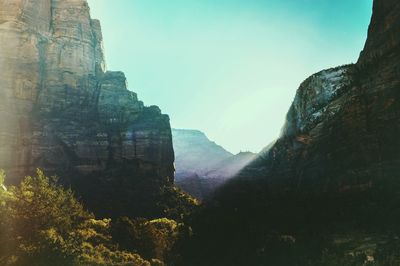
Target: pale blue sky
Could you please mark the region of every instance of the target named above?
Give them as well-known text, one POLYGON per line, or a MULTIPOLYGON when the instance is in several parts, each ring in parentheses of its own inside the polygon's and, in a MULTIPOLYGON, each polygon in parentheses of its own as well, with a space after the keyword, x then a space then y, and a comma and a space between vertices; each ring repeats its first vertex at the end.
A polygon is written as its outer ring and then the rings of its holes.
POLYGON ((248 150, 256 152, 278 137, 287 111, 300 83, 310 75, 323 69, 356 61, 365 41, 372 8, 372 0, 89 0, 92 16, 101 20, 105 42, 107 69, 124 71, 127 76, 130 89, 138 93, 139 98, 147 105, 157 105, 170 116, 172 127, 202 130, 212 139, 234 153, 248 150))

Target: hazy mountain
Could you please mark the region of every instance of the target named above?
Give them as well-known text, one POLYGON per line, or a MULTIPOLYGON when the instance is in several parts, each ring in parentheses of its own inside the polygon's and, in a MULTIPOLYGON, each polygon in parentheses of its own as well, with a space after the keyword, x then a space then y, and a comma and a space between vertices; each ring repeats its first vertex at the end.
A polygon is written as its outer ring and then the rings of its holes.
POLYGON ((176 129, 172 129, 173 144, 175 155, 176 180, 178 181, 182 178, 191 173, 195 173, 201 175, 212 169, 214 165, 227 158, 231 157, 233 154, 226 150, 221 146, 210 140, 208 138, 204 133, 198 130, 176 129))
POLYGON ((227 180, 236 174, 246 165, 255 158, 255 154, 250 152, 242 152, 236 155, 232 154, 216 143, 208 139, 204 133, 198 130, 172 129, 173 141, 175 156, 175 163, 176 169, 175 180, 176 184, 192 195, 201 199, 207 196, 211 193, 227 180))

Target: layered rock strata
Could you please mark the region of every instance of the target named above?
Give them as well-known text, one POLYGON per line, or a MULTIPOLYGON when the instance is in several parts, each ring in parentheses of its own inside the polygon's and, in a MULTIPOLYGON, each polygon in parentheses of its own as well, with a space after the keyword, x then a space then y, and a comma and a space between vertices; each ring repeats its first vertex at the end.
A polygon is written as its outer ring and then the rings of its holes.
POLYGON ((85 174, 104 170, 119 164, 135 164, 142 172, 151 171, 163 179, 172 181, 174 172, 173 164, 174 158, 171 133, 168 116, 162 114, 157 106, 145 107, 136 94, 128 90, 126 79, 123 73, 106 71, 103 50, 103 40, 99 21, 91 19, 89 7, 86 0, 0 0, 0 168, 4 168, 10 177, 19 177, 30 172, 39 167, 55 173, 72 171, 85 174))

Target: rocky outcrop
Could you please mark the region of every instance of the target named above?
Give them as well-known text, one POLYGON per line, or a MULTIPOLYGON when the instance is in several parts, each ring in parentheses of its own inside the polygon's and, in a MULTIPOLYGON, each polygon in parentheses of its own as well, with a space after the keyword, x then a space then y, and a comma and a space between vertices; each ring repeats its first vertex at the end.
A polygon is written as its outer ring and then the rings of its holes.
POLYGON ((171 133, 168 116, 162 114, 157 106, 145 107, 135 94, 127 89, 127 82, 123 73, 106 71, 103 50, 103 41, 99 21, 91 19, 87 0, 0 0, 0 168, 5 168, 9 177, 18 177, 31 172, 37 167, 44 168, 49 172, 60 173, 72 172, 84 175, 108 169, 120 164, 134 164, 140 173, 150 173, 163 179, 172 181, 174 172, 173 164, 174 158, 171 133))
POLYGON ((355 189, 366 189, 384 181, 398 177, 400 161, 400 141, 398 137, 400 132, 400 77, 399 73, 400 51, 400 2, 392 0, 375 0, 373 16, 366 44, 357 64, 340 67, 323 71, 308 78, 300 87, 289 111, 281 137, 261 153, 260 157, 242 171, 239 178, 243 180, 263 180, 268 183, 267 188, 275 190, 280 186, 286 190, 343 191, 355 189))

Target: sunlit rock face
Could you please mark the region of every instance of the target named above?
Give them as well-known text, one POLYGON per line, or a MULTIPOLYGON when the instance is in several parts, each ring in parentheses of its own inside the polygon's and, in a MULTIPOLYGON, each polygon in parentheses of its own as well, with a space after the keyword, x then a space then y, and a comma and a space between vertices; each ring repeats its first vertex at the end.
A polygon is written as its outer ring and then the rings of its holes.
POLYGON ((242 180, 266 179, 270 188, 282 187, 286 190, 309 189, 319 191, 331 190, 342 191, 354 189, 366 189, 381 181, 397 178, 400 168, 400 75, 400 2, 395 0, 375 0, 372 21, 369 29, 368 40, 357 64, 326 70, 311 76, 301 85, 287 116, 287 120, 279 139, 263 151, 260 157, 239 174, 242 180))
POLYGON ((315 127, 319 123, 330 116, 334 116, 340 109, 340 104, 335 104, 335 100, 341 97, 351 83, 351 79, 347 72, 351 71, 349 66, 344 66, 333 69, 325 70, 313 75, 303 82, 298 90, 292 105, 287 115, 286 123, 282 132, 284 136, 292 136, 304 133, 315 127))
POLYGON ((146 107, 137 98, 136 94, 128 90, 126 79, 123 73, 106 71, 103 50, 103 41, 99 21, 91 19, 88 5, 85 0, 0 0, 0 168, 4 168, 10 177, 19 177, 30 172, 39 167, 55 173, 73 171, 84 174, 106 169, 118 164, 136 164, 140 172, 150 171, 167 180, 172 180, 174 172, 173 166, 174 156, 168 115, 163 115, 158 107, 146 107))

